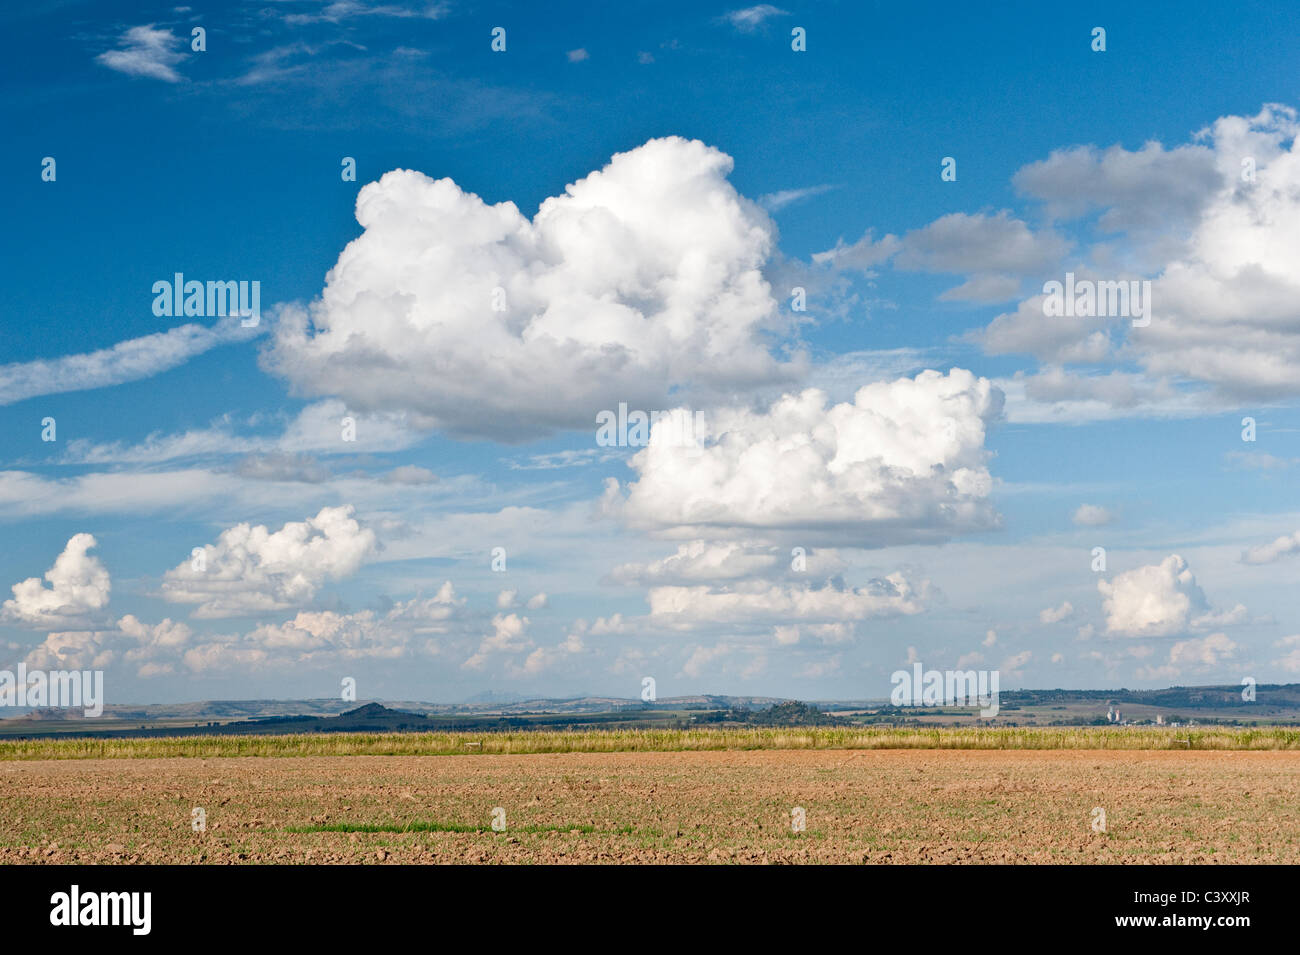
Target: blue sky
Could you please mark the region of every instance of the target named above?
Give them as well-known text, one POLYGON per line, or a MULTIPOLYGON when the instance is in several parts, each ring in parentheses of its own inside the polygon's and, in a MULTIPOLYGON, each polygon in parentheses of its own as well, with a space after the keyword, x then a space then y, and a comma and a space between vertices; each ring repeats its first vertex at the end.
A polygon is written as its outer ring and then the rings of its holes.
POLYGON ((636 695, 649 674, 663 695, 720 691, 827 699, 883 697, 902 663, 1001 669, 1003 686, 1133 686, 1296 679, 1300 666, 1296 481, 1300 383, 1300 155, 1295 151, 1297 15, 1273 4, 1112 4, 906 10, 890 4, 534 6, 295 1, 246 4, 37 3, 3 12, 5 174, 11 188, 5 347, 0 357, 0 635, 12 663, 103 667, 110 702, 331 695, 351 675, 363 696, 455 700, 480 692, 636 695), (258 327, 154 314, 152 285, 180 271, 193 280, 258 280, 263 311, 258 327), (623 402, 646 409, 692 408, 714 427, 690 453, 597 445, 594 416, 623 402), (1118 314, 1061 320, 1043 314, 1042 287, 1070 273, 1097 281, 1151 282, 1151 325, 1118 314))

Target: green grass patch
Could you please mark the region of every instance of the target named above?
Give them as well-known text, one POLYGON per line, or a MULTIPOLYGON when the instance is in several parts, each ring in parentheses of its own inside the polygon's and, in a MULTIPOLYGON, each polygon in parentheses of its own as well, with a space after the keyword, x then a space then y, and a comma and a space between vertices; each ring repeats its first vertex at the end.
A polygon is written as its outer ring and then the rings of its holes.
POLYGON ((404 833, 437 832, 470 833, 491 832, 498 834, 520 833, 575 832, 588 835, 598 831, 592 825, 532 825, 509 827, 500 833, 496 833, 488 826, 479 826, 455 823, 416 820, 408 823, 332 823, 295 827, 287 827, 284 831, 297 834, 314 833, 404 833))

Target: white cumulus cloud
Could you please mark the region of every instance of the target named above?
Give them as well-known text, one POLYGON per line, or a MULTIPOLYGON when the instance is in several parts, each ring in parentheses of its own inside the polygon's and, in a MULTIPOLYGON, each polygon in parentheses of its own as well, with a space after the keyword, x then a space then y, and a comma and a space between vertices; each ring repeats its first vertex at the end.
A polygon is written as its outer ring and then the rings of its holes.
POLYGON ((1045 624, 1050 624, 1060 622, 1072 616, 1074 612, 1074 606, 1068 601, 1064 601, 1059 607, 1053 608, 1052 607, 1046 608, 1040 612, 1039 617, 1040 621, 1045 624))
POLYGON ((647 596, 652 622, 678 629, 690 629, 710 623, 845 622, 890 615, 913 615, 924 610, 924 586, 916 589, 903 575, 894 573, 859 587, 769 584, 765 582, 738 583, 724 587, 696 586, 665 586, 651 588, 647 596))
POLYGON ((1075 524, 1081 526, 1103 526, 1112 522, 1112 513, 1106 508, 1101 506, 1086 504, 1081 504, 1074 513, 1072 519, 1075 524))
POLYGON ((778 557, 770 548, 753 546, 738 542, 710 542, 703 540, 694 540, 678 546, 676 553, 662 559, 642 564, 625 564, 617 566, 611 574, 612 578, 621 583, 653 582, 658 583, 685 583, 748 578, 767 575, 777 566, 778 557))
POLYGON ((955 534, 994 527, 998 519, 988 499, 992 486, 984 447, 985 431, 1001 410, 1001 395, 988 381, 960 368, 944 374, 929 370, 914 377, 869 384, 858 390, 853 401, 827 407, 826 395, 816 388, 783 397, 768 410, 726 409, 710 414, 705 433, 684 444, 653 441, 630 460, 640 477, 623 492, 614 479, 607 484, 605 508, 634 526, 665 529, 680 535, 719 537, 741 530, 799 530, 801 542, 838 541, 860 547, 943 540, 955 534))
POLYGON ((1238 624, 1247 618, 1247 609, 1241 603, 1224 612, 1211 607, 1185 560, 1177 555, 1171 555, 1158 564, 1147 565, 1115 575, 1111 580, 1098 580, 1098 588, 1104 599, 1103 606, 1108 632, 1133 637, 1171 636, 1194 630, 1238 624))
POLYGON ((200 618, 220 618, 287 608, 309 601, 326 580, 337 580, 354 572, 375 547, 375 533, 356 522, 351 506, 322 508, 316 516, 302 522, 291 522, 274 532, 264 525, 239 524, 222 532, 215 544, 203 546, 201 564, 191 558, 166 573, 160 594, 170 602, 199 604, 193 616, 200 618))
POLYGON ((394 170, 360 190, 355 213, 365 232, 342 252, 320 298, 309 306, 283 309, 265 363, 301 393, 338 396, 360 411, 407 409, 417 424, 463 436, 522 441, 559 428, 593 428, 597 411, 618 407, 620 401, 648 410, 664 407, 671 389, 744 389, 801 373, 804 364, 782 365, 768 352, 761 335, 784 323, 762 270, 774 247, 774 227, 761 207, 738 194, 727 180, 732 158, 700 142, 674 138, 657 139, 622 154, 546 201, 530 221, 511 201, 490 205, 452 182, 407 170, 394 170))
POLYGON ((1280 536, 1270 543, 1256 546, 1247 549, 1242 556, 1242 562, 1249 564, 1264 564, 1271 563, 1285 556, 1300 552, 1300 530, 1293 534, 1280 536))
POLYGON ((368 610, 345 614, 332 611, 302 611, 284 622, 260 625, 245 633, 197 633, 186 624, 166 619, 151 625, 131 615, 124 616, 112 627, 103 630, 53 632, 26 656, 27 666, 45 669, 106 668, 110 666, 134 667, 137 677, 145 678, 173 674, 241 673, 283 671, 302 666, 333 667, 361 660, 390 660, 443 653, 442 637, 463 635, 468 625, 463 615, 464 603, 448 580, 433 597, 419 597, 397 603, 384 613, 368 610))
POLYGON ((88 552, 98 545, 92 534, 78 533, 71 538, 43 578, 31 577, 12 586, 13 598, 5 601, 0 611, 0 623, 37 628, 57 628, 82 619, 108 605, 111 586, 110 575, 99 559, 88 552))
POLYGON ((1176 679, 1187 673, 1205 672, 1219 666, 1223 661, 1233 658, 1239 645, 1222 633, 1215 633, 1203 637, 1176 642, 1170 649, 1167 661, 1161 665, 1137 669, 1137 675, 1144 679, 1176 679))
MULTIPOLYGON (((1119 239, 1098 244, 1073 269, 1079 279, 1111 281, 1150 280, 1149 325, 1133 327, 1129 317, 1051 318, 1044 315, 1041 295, 1033 296, 974 336, 990 353, 1027 353, 1050 363, 1135 362, 1142 367, 1143 384, 1136 389, 1119 382, 1094 390, 1096 400, 1130 408, 1165 404, 1170 381, 1196 383, 1219 408, 1300 394, 1300 172, 1299 122, 1294 108, 1270 104, 1254 116, 1224 116, 1194 136, 1197 143, 1168 150, 1150 142, 1138 150, 1079 148, 1054 153, 1048 160, 1024 168, 1016 179, 1021 189, 1046 200, 1054 213, 1076 215, 1101 207, 1100 228, 1123 234, 1123 266, 1115 253, 1119 239)), ((1083 378, 1095 385, 1105 379, 1083 378)))

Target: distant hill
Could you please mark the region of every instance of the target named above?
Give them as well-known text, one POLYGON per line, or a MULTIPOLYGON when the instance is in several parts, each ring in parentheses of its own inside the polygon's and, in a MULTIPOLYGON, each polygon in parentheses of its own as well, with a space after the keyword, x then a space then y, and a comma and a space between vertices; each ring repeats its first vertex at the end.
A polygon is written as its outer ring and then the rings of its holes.
MULTIPOLYGON (((0 737, 213 735, 354 732, 491 731, 531 729, 680 728, 703 725, 802 726, 851 725, 961 725, 977 722, 974 708, 894 707, 886 700, 799 702, 769 697, 705 695, 659 699, 652 703, 622 698, 531 699, 506 702, 498 695, 491 699, 455 704, 390 701, 345 702, 337 699, 297 700, 208 701, 172 704, 108 704, 99 719, 85 719, 80 710, 41 709, 0 721, 0 737)), ((997 725, 1104 725, 1111 710, 1125 723, 1257 725, 1300 725, 1300 684, 1260 684, 1252 701, 1243 700, 1241 686, 1172 687, 1158 690, 1018 690, 1001 692, 997 725)))
MULTIPOLYGON (((609 697, 586 697, 571 699, 530 698, 504 702, 500 698, 453 704, 412 701, 379 701, 389 708, 432 716, 473 716, 494 715, 517 716, 537 714, 588 714, 634 710, 746 709, 769 706, 782 700, 770 697, 691 696, 661 699, 651 704, 632 699, 609 697)), ((336 698, 323 699, 289 700, 205 701, 167 704, 105 704, 102 718, 135 721, 168 720, 197 721, 224 721, 282 716, 337 716, 365 701, 346 702, 336 698)), ((26 718, 45 720, 77 720, 82 715, 79 709, 44 709, 32 711, 26 718)))
POLYGON ((785 701, 763 709, 730 709, 710 712, 697 717, 696 723, 733 723, 745 725, 780 727, 846 725, 846 720, 830 715, 813 705, 795 701, 785 701))
POLYGON ((1252 702, 1242 698, 1242 686, 1173 687, 1154 690, 1021 690, 1002 692, 1001 702, 1019 705, 1044 705, 1065 702, 1094 701, 1100 703, 1123 703, 1188 709, 1209 708, 1243 708, 1270 706, 1300 709, 1300 684, 1269 685, 1263 684, 1255 686, 1255 698, 1252 702))

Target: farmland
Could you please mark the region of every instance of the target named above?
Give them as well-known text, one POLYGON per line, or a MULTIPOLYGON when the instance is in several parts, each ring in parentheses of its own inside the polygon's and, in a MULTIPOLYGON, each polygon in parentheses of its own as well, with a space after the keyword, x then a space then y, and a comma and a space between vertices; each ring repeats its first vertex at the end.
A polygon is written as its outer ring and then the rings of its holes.
POLYGON ((1182 863, 1300 862, 1300 745, 1294 730, 1207 730, 1183 735, 1155 729, 748 730, 490 734, 416 734, 113 740, 12 741, 0 744, 0 862, 371 863, 720 862, 724 863, 1135 862, 1182 863), (791 810, 804 809, 805 828, 795 832, 791 810))

